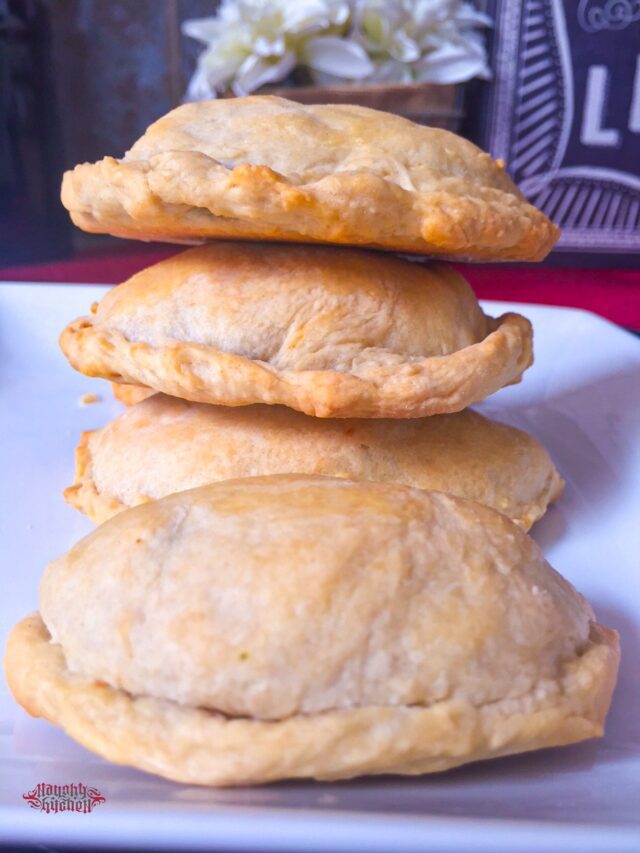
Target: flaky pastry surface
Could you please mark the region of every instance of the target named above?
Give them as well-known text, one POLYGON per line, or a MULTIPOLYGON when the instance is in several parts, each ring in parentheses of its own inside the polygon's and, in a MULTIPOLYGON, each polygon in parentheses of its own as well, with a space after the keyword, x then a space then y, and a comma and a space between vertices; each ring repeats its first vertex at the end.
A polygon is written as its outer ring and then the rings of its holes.
POLYGON ((295 475, 227 481, 176 495, 118 514, 48 567, 40 590, 40 613, 16 627, 8 645, 6 668, 12 692, 27 710, 58 723, 81 742, 106 757, 184 781, 208 784, 243 784, 290 777, 342 778, 365 773, 423 773, 487 757, 572 742, 601 734, 619 661, 616 634, 596 624, 589 604, 547 564, 531 539, 502 515, 473 502, 399 486, 295 475))
POLYGON ((559 230, 523 196, 502 167, 473 144, 445 130, 421 126, 388 113, 347 105, 301 105, 277 97, 252 96, 182 105, 154 123, 120 160, 108 157, 94 164, 83 163, 64 175, 61 198, 75 224, 88 231, 138 239, 196 242, 209 238, 319 242, 359 245, 440 256, 482 260, 542 260, 558 238, 559 230))
POLYGON ((419 264, 362 250, 265 244, 216 243, 184 252, 143 271, 105 295, 94 314, 71 323, 62 334, 60 344, 73 367, 88 375, 152 388, 176 397, 230 406, 258 403, 282 404, 317 417, 415 417, 457 411, 518 379, 532 361, 532 330, 528 320, 512 312, 496 320, 483 314, 469 285, 449 266, 419 264))
POLYGON ((315 419, 282 407, 261 405, 233 408, 198 404, 157 394, 128 410, 101 429, 84 434, 76 452, 76 482, 64 492, 67 501, 99 523, 127 507, 216 481, 248 476, 290 473, 319 474, 363 480, 394 482, 425 489, 443 491, 491 505, 527 529, 561 493, 563 483, 544 448, 524 432, 486 418, 471 410, 428 418, 403 420, 315 419))

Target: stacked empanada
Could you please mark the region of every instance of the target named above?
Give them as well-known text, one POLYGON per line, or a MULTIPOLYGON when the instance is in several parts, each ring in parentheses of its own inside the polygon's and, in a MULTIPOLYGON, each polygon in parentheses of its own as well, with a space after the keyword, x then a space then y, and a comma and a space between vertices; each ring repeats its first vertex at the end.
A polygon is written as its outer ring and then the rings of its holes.
POLYGON ((62 199, 80 228, 127 237, 203 244, 138 273, 63 331, 60 346, 76 370, 111 381, 130 408, 106 427, 83 436, 76 456, 76 480, 64 496, 101 526, 46 571, 38 613, 15 627, 5 663, 11 688, 24 708, 53 721, 103 756, 181 781, 230 785, 297 777, 344 778, 369 773, 425 773, 472 761, 601 735, 619 663, 617 634, 597 624, 588 603, 548 565, 525 532, 560 494, 563 482, 546 452, 532 437, 466 409, 521 376, 532 361, 532 326, 519 314, 487 317, 461 275, 441 259, 538 260, 557 239, 557 229, 521 195, 499 163, 455 135, 357 106, 301 106, 277 98, 251 97, 182 106, 154 124, 122 159, 78 166, 64 177, 62 199), (390 252, 439 256, 438 264, 411 261, 390 252))

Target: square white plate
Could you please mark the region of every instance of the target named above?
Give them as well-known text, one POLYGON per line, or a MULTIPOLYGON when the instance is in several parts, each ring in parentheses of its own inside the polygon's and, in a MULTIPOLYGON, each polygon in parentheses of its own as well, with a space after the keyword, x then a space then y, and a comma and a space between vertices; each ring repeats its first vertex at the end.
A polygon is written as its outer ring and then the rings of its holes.
MULTIPOLYGON (((252 789, 214 790, 177 785, 101 761, 45 722, 33 720, 16 707, 3 683, 0 695, 0 841, 167 849, 356 851, 477 850, 640 850, 640 372, 640 340, 589 313, 559 308, 491 303, 484 307, 494 315, 514 307, 530 317, 535 327, 536 361, 521 385, 502 390, 479 408, 491 415, 532 432, 547 446, 568 484, 563 498, 536 527, 534 534, 554 566, 567 576, 593 603, 600 620, 622 634, 623 664, 604 740, 471 766, 442 775, 413 779, 385 777, 337 784, 285 783, 252 789), (21 795, 39 783, 81 782, 97 787, 107 799, 91 813, 47 815, 30 809, 21 795)), ((63 502, 59 492, 72 481, 73 449, 81 429, 95 428, 120 411, 105 383, 75 374, 56 347, 59 330, 105 292, 101 286, 19 285, 0 286, 0 469, 1 643, 14 622, 37 607, 37 582, 46 563, 91 529, 91 525, 63 502), (100 394, 102 402, 82 408, 77 401, 86 391, 100 394)))

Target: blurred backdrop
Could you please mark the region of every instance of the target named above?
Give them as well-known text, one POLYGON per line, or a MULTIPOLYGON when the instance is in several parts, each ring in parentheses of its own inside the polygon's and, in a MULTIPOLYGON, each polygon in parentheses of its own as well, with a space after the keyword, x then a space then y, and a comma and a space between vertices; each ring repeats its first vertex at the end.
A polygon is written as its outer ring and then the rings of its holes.
POLYGON ((181 102, 199 50, 198 43, 180 36, 180 20, 209 13, 218 4, 203 0, 39 0, 0 0, 0 260, 5 263, 61 257, 94 245, 106 245, 108 238, 93 238, 69 227, 68 217, 58 201, 61 172, 79 162, 96 160, 108 154, 120 156, 151 122, 181 102))
POLYGON ((599 0, 491 0, 474 4, 452 0, 231 0, 207 0, 0 0, 0 266, 68 257, 116 245, 112 238, 86 235, 71 227, 58 198, 61 171, 83 161, 121 155, 152 121, 185 99, 278 90, 307 102, 353 101, 396 111, 417 120, 459 131, 503 159, 527 196, 564 228, 563 240, 550 262, 636 266, 640 251, 640 13, 637 3, 599 0))

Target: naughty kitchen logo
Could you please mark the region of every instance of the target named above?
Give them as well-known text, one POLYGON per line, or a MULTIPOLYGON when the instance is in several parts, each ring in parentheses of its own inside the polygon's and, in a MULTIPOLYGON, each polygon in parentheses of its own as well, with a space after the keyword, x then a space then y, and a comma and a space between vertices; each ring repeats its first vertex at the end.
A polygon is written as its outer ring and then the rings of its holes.
POLYGON ((68 812, 91 813, 94 807, 106 802, 106 798, 95 788, 86 786, 82 783, 59 785, 43 783, 39 783, 34 789, 23 794, 23 798, 31 808, 49 814, 68 812))

